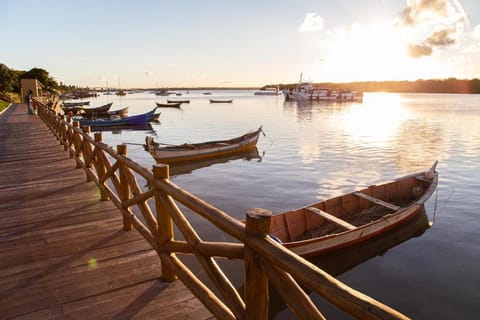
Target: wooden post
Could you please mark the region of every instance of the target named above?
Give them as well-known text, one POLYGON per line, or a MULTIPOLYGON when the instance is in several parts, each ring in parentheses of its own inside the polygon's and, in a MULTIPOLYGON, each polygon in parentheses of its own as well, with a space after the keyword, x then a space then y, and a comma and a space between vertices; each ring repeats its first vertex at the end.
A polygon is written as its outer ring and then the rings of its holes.
MULTIPOLYGON (((96 164, 97 162, 97 175, 99 180, 102 178, 106 171, 105 168, 105 164, 97 159, 96 164)), ((94 140, 97 142, 102 142, 103 139, 102 134, 101 132, 95 132, 94 135, 94 140)), ((108 201, 109 199, 108 195, 100 189, 101 196, 101 200, 104 201, 108 201)), ((99 152, 101 151, 96 151, 99 152)))
MULTIPOLYGON (((245 293, 246 315, 246 319, 253 319, 264 320, 268 319, 268 306, 269 302, 268 281, 268 277, 261 269, 262 258, 254 253, 247 245, 245 248, 245 293)), ((266 209, 258 208, 248 209, 246 216, 246 222, 245 229, 246 237, 258 237, 263 238, 270 230, 270 224, 272 212, 266 209)))
MULTIPOLYGON (((123 168, 119 168, 120 189, 119 192, 120 199, 123 201, 128 199, 130 194, 130 189, 127 178, 124 172, 123 173, 123 168)), ((117 145, 117 153, 122 156, 126 157, 127 155, 127 147, 126 143, 121 145, 117 145)), ((124 226, 123 230, 126 231, 132 230, 133 226, 132 225, 127 219, 126 217, 123 217, 123 222, 124 226)))
MULTIPOLYGON (((91 161, 88 165, 87 162, 86 164, 87 158, 91 153, 92 151, 88 142, 87 143, 85 138, 83 138, 83 148, 82 152, 83 156, 83 160, 85 165, 85 169, 91 171, 92 166, 91 161)), ((82 127, 82 130, 85 135, 90 135, 91 131, 89 126, 85 127, 82 127)), ((87 182, 93 181, 92 180, 87 172, 86 179, 87 182)))
MULTIPOLYGON (((158 245, 160 252, 163 253, 171 254, 170 252, 166 252, 165 245, 168 242, 173 240, 174 236, 173 221, 161 199, 160 192, 163 192, 155 188, 155 203, 157 219, 158 245)), ((154 178, 164 180, 169 178, 169 166, 166 164, 153 164, 153 170, 154 178)), ((164 281, 171 282, 175 280, 176 276, 174 273, 162 259, 161 264, 162 272, 161 279, 164 281)))

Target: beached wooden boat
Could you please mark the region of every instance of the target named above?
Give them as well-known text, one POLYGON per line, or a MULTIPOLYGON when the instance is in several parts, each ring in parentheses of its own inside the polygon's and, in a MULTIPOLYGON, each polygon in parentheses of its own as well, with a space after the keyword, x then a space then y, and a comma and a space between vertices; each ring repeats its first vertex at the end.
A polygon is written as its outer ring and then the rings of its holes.
POLYGON ((153 137, 146 136, 145 148, 158 163, 178 163, 186 161, 194 161, 223 156, 245 151, 250 149, 256 147, 260 132, 263 132, 261 127, 256 130, 235 138, 227 140, 221 140, 190 144, 192 143, 187 143, 179 145, 169 145, 161 146, 161 144, 155 143, 153 137))
POLYGON ((378 185, 373 185, 367 188, 306 206, 295 210, 273 215, 271 221, 271 235, 292 251, 304 257, 308 257, 336 250, 357 244, 385 233, 403 224, 413 218, 424 208, 424 204, 434 192, 438 183, 438 175, 435 163, 429 170, 405 176, 390 182, 378 185))
POLYGON ((156 102, 157 107, 163 108, 167 107, 174 108, 179 108, 181 107, 181 103, 180 102, 176 102, 160 103, 156 102))
POLYGON ((108 118, 93 119, 85 118, 78 118, 74 121, 79 121, 81 127, 89 126, 92 127, 104 127, 127 126, 136 126, 143 125, 150 121, 158 119, 160 114, 155 112, 157 108, 154 109, 146 113, 131 116, 122 118, 121 117, 108 119, 108 118))
POLYGON ((171 100, 167 99, 167 103, 190 103, 190 100, 171 100))
POLYGON ((210 103, 232 103, 233 101, 233 99, 209 99, 210 103))

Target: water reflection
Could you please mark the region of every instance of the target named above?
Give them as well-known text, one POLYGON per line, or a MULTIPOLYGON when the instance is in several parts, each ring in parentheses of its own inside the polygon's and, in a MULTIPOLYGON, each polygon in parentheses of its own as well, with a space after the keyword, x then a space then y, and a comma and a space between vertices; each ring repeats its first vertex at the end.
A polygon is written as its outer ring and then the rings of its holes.
POLYGON ((241 159, 249 161, 253 161, 254 160, 260 162, 265 153, 264 151, 261 155, 258 151, 257 147, 256 147, 249 150, 241 152, 226 156, 218 157, 213 158, 204 160, 196 161, 190 161, 186 163, 174 164, 176 163, 170 165, 170 173, 172 176, 192 173, 192 171, 202 168, 208 167, 217 164, 226 163, 232 161, 241 159))

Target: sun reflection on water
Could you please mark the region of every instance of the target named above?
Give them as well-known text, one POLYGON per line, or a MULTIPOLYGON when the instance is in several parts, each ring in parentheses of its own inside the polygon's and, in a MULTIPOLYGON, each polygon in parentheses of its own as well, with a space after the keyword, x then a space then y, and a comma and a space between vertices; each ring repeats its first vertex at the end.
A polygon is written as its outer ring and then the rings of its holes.
POLYGON ((355 144, 367 144, 377 146, 383 146, 388 145, 391 140, 395 135, 401 124, 410 117, 408 110, 403 107, 399 95, 395 94, 375 94, 377 95, 365 97, 363 104, 352 105, 352 108, 348 109, 342 119, 345 132, 355 144))

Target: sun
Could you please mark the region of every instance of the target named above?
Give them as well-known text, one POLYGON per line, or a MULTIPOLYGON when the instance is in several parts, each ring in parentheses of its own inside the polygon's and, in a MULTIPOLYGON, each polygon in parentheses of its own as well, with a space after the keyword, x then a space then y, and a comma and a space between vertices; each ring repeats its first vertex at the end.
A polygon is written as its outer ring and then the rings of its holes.
POLYGON ((348 28, 337 29, 328 33, 328 57, 324 60, 328 61, 325 65, 333 81, 343 82, 348 81, 383 80, 395 80, 404 79, 408 74, 408 69, 409 59, 405 49, 406 44, 400 31, 396 29, 392 25, 385 23, 367 26, 359 24, 355 24, 348 28))

